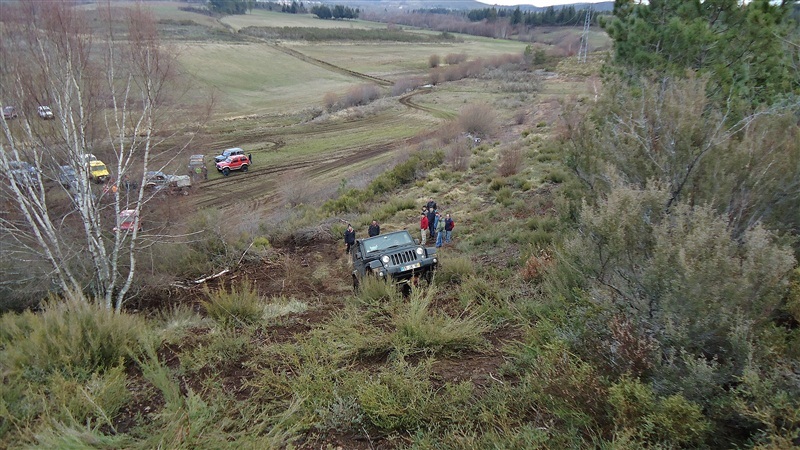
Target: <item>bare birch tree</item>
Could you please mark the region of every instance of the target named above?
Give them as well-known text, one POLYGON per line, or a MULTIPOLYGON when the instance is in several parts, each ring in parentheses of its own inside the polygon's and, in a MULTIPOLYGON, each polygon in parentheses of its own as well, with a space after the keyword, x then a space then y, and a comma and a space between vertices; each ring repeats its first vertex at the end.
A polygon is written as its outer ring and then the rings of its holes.
POLYGON ((4 211, 0 219, 0 249, 6 257, 27 261, 26 270, 44 269, 39 280, 51 280, 46 290, 57 290, 64 295, 87 292, 108 308, 120 309, 135 279, 137 251, 146 238, 140 230, 142 207, 150 199, 143 180, 155 154, 165 147, 165 136, 177 127, 173 120, 175 61, 159 42, 155 19, 141 7, 117 8, 108 3, 93 10, 78 9, 68 2, 28 2, 3 6, 4 25, 0 28, 0 58, 3 62, 0 101, 5 106, 15 106, 19 117, 1 120, 0 172, 10 175, 3 182, 4 211), (115 188, 103 189, 91 182, 87 154, 99 154, 110 167, 115 188), (78 174, 72 182, 59 184, 57 175, 62 166, 69 166, 78 174), (37 116, 37 105, 51 106, 55 120, 46 121, 37 116), (134 225, 123 228, 119 212, 133 209, 134 225), (25 176, 19 172, 20 161, 32 166, 25 176))

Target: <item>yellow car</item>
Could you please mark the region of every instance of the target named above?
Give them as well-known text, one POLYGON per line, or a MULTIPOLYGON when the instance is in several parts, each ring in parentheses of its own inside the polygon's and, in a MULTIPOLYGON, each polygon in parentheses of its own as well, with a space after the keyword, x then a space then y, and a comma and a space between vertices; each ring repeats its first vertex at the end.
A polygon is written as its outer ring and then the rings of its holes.
POLYGON ((105 165, 102 161, 96 159, 88 162, 89 168, 89 178, 94 181, 100 183, 104 182, 108 179, 110 174, 105 165))

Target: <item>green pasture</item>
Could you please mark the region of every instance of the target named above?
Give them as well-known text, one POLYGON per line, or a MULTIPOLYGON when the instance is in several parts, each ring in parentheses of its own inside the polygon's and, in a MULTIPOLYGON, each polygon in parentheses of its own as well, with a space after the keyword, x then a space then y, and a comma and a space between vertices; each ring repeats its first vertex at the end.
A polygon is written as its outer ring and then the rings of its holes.
POLYGON ((221 22, 229 26, 235 30, 250 26, 259 27, 301 27, 324 28, 350 28, 373 29, 386 28, 385 24, 355 20, 339 21, 341 20, 322 20, 311 14, 290 14, 258 9, 254 9, 251 13, 244 15, 237 15, 227 16, 221 19, 221 22))
POLYGON ((285 45, 314 58, 354 71, 390 79, 396 79, 409 75, 418 75, 427 73, 429 56, 436 54, 443 60, 447 54, 465 53, 470 58, 488 57, 506 54, 520 54, 524 51, 526 44, 513 41, 478 39, 470 39, 450 44, 438 43, 430 44, 386 43, 349 43, 309 44, 301 42, 283 43, 285 45))
POLYGON ((207 96, 214 91, 217 100, 216 107, 219 116, 234 114, 273 113, 282 113, 320 106, 325 93, 343 91, 350 85, 358 83, 357 79, 303 62, 263 44, 247 44, 195 43, 181 46, 178 58, 186 71, 193 76, 204 89, 196 92, 197 96, 207 96))

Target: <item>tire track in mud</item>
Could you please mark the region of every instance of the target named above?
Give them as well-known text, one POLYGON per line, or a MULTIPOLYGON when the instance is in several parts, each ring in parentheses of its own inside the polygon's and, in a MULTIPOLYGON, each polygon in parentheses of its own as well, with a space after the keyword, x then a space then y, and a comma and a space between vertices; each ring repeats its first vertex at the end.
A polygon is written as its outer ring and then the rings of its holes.
POLYGON ((428 113, 434 116, 449 119, 455 118, 458 114, 430 107, 423 106, 413 102, 412 98, 418 94, 431 93, 431 89, 417 89, 399 98, 399 102, 406 107, 428 113))

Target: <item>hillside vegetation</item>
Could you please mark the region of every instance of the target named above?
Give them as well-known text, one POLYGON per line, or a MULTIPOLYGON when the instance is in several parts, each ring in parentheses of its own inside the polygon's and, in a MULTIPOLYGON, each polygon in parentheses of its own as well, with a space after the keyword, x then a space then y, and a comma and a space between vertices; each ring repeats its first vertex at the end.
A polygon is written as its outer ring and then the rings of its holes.
MULTIPOLYGON (((119 306, 104 302, 87 261, 75 212, 60 213, 74 231, 57 242, 69 245, 68 267, 86 289, 61 289, 36 246, 21 217, 37 191, 4 188, 3 245, 26 244, 8 255, 39 258, 24 275, 9 256, 2 261, 4 307, 31 306, 0 316, 0 448, 347 448, 479 449, 564 448, 790 448, 800 442, 800 104, 797 65, 800 33, 783 8, 759 0, 718 20, 668 2, 665 7, 620 2, 615 21, 606 23, 615 39, 647 24, 654 36, 686 36, 686 46, 708 44, 703 61, 664 54, 649 55, 650 42, 616 44, 612 55, 594 53, 582 64, 555 45, 473 40, 439 43, 342 43, 338 38, 311 46, 295 33, 287 43, 243 31, 217 41, 217 26, 185 25, 204 39, 180 43, 176 86, 194 84, 169 112, 192 110, 209 91, 216 97, 192 129, 158 120, 153 161, 179 171, 186 155, 239 145, 253 154, 253 170, 227 177, 212 173, 190 196, 145 198, 141 211, 151 232, 124 234, 121 265, 136 261, 135 280, 119 306), (419 237, 419 210, 430 198, 456 221, 452 242, 437 249, 441 264, 432 284, 415 287, 409 295, 369 277, 354 294, 342 235, 349 222, 363 238, 372 219, 380 222, 383 232, 406 229, 419 237), (756 48, 730 42, 749 55, 769 48, 770 75, 755 69, 736 77, 715 68, 733 52, 722 39, 711 43, 714 27, 760 27, 768 23, 756 48), (657 11, 672 20, 644 20, 657 11)), ((44 134, 42 123, 23 118, 3 120, 2 162, 44 134)), ((244 27, 272 27, 275 13, 262 12, 223 20, 244 27)), ((81 201, 105 211, 97 221, 113 216, 116 197, 81 201)), ((53 184, 47 184, 45 210, 56 213, 53 184)), ((172 20, 187 20, 159 2, 172 20)), ((179 25, 161 22, 162 37, 179 25)), ((96 234, 108 239, 111 223, 96 234)))

